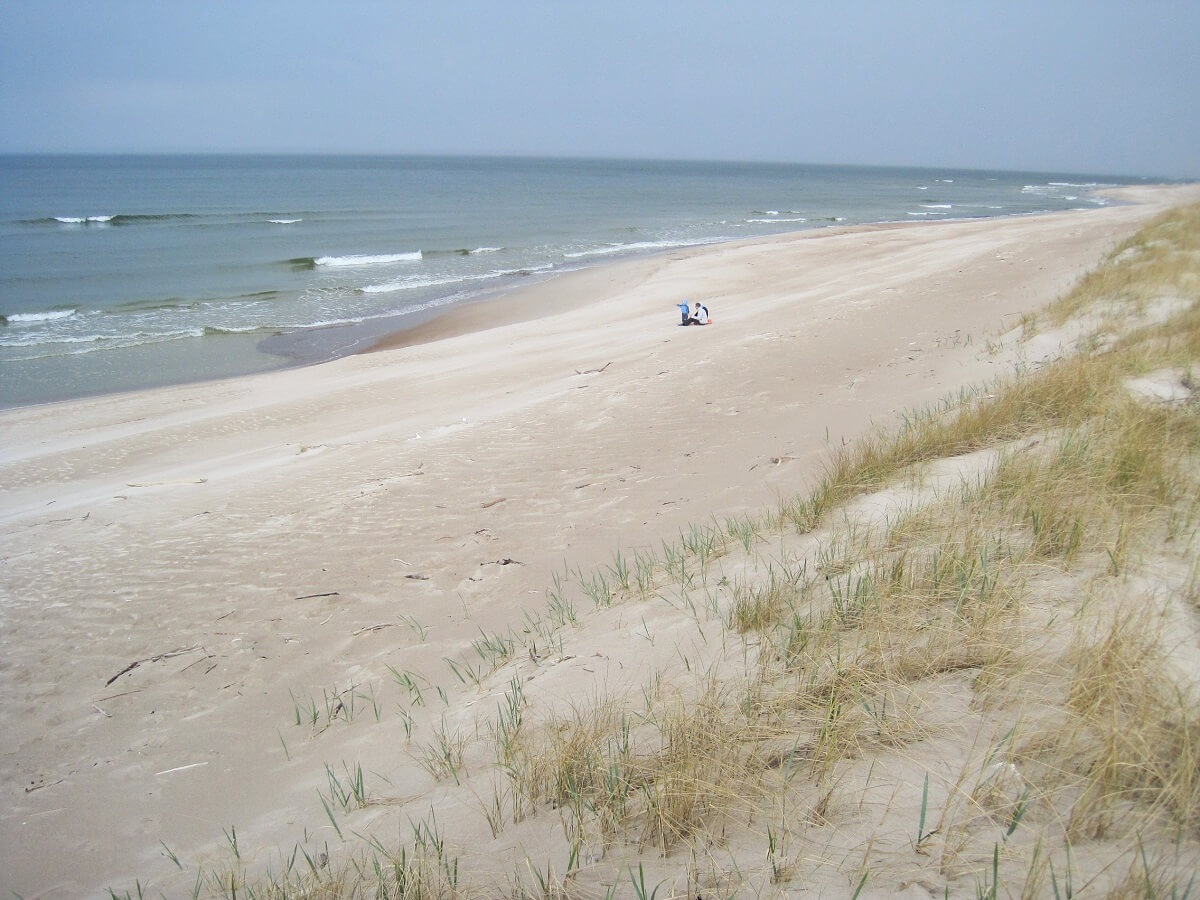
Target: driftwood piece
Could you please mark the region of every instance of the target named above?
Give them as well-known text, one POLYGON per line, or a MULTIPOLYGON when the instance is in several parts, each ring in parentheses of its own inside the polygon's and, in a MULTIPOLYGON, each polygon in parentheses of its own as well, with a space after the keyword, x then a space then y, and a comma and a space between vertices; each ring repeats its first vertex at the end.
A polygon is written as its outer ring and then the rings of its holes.
POLYGON ((333 591, 331 592, 317 593, 295 597, 294 600, 299 600, 319 598, 339 596, 339 591, 333 591))
POLYGON ((170 651, 148 658, 133 661, 123 669, 106 681, 105 686, 109 686, 119 678, 136 668, 144 663, 155 662, 203 649, 198 645, 193 646, 170 651))
POLYGON ((360 628, 352 632, 353 637, 366 633, 381 630, 390 627, 394 627, 395 623, 382 623, 360 628))

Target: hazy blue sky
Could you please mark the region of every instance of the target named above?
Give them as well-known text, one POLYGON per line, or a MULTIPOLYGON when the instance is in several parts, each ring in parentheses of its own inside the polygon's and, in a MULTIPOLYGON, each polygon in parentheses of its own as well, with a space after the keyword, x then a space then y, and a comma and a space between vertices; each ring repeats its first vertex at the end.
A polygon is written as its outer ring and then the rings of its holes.
POLYGON ((285 151, 629 156, 951 166, 1200 177, 1200 2, 1151 0, 947 0, 675 2, 636 0, 314 2, 307 0, 5 0, 0 5, 0 151, 285 151))

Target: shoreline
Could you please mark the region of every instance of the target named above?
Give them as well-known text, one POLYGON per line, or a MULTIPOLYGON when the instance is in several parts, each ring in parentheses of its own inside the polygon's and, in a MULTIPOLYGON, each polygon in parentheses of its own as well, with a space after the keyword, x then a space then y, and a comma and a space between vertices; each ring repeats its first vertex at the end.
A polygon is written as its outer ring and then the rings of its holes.
MULTIPOLYGON (((831 224, 751 238, 739 238, 699 245, 691 245, 613 261, 599 263, 564 272, 551 274, 532 285, 519 284, 498 288, 472 300, 426 311, 415 324, 402 327, 381 327, 389 318, 355 327, 362 334, 353 340, 354 349, 329 358, 399 349, 428 343, 497 326, 522 323, 562 312, 544 295, 571 291, 573 279, 580 278, 585 293, 601 278, 585 279, 586 274, 601 270, 652 267, 657 259, 679 260, 726 248, 895 229, 929 227, 1006 219, 1053 216, 1096 211, 1105 207, 1015 214, 1007 216, 947 218, 932 221, 894 220, 851 225, 831 224)), ((1097 194, 1110 196, 1120 203, 1136 203, 1140 192, 1188 188, 1187 184, 1152 184, 1098 189, 1097 194)), ((296 332, 281 337, 294 337, 296 332)))
MULTIPOLYGON (((560 272, 534 275, 529 284, 520 279, 487 290, 477 296, 413 313, 399 313, 356 323, 312 329, 300 328, 258 336, 251 334, 215 337, 216 345, 203 336, 179 350, 173 343, 151 344, 122 351, 133 356, 122 364, 125 369, 156 373, 153 378, 140 384, 120 384, 130 380, 122 375, 101 389, 89 387, 71 396, 39 399, 40 389, 22 385, 0 408, 10 409, 180 385, 211 382, 321 364, 355 354, 431 341, 508 322, 525 321, 558 311, 548 301, 540 305, 526 296, 546 295, 545 287, 593 270, 649 264, 656 258, 676 258, 727 246, 842 232, 985 221, 992 217, 951 218, 929 220, 899 219, 850 225, 833 223, 757 237, 731 238, 711 243, 691 244, 610 261, 600 261, 560 272), (224 359, 227 372, 215 375, 204 372, 217 359, 224 359), (239 358, 238 344, 252 349, 246 358, 239 358)), ((89 362, 102 382, 115 362, 103 359, 103 353, 89 362)), ((1093 189, 1095 194, 1119 197, 1125 187, 1093 189)), ((1055 215, 1056 211, 1022 212, 997 218, 1055 215)), ((1131 186, 1135 193, 1160 186, 1131 186)), ((1093 211, 1090 206, 1064 212, 1093 211)), ((1163 185, 1168 190, 1179 185, 1163 185)))
MULTIPOLYGON (((629 553, 677 538, 693 523, 765 509, 813 483, 830 443, 853 440, 903 413, 1010 372, 1021 359, 987 344, 1057 297, 1159 210, 1197 198, 1197 187, 1137 188, 1143 204, 1037 216, 792 233, 584 269, 427 324, 401 346, 262 374, 0 411, 4 590, 0 647, 3 789, 12 802, 0 815, 0 886, 23 895, 71 897, 174 878, 162 846, 191 864, 219 858, 223 830, 234 826, 247 856, 273 860, 275 848, 340 846, 316 793, 329 790, 325 766, 360 764, 387 779, 389 800, 355 812, 354 829, 392 837, 406 812, 452 822, 466 814, 414 763, 388 666, 423 679, 430 703, 414 711, 417 738, 427 741, 439 726, 468 729, 482 697, 473 685, 454 679, 444 660, 470 664, 480 634, 504 633, 541 609, 556 573, 611 565, 614 549, 629 553), (361 692, 359 717, 309 733, 295 724, 308 704, 352 684, 361 692), (709 303, 715 326, 680 330, 672 302, 684 296, 709 303)), ((570 693, 591 688, 580 667, 591 666, 608 691, 631 684, 613 646, 638 638, 631 619, 546 676, 570 693)))

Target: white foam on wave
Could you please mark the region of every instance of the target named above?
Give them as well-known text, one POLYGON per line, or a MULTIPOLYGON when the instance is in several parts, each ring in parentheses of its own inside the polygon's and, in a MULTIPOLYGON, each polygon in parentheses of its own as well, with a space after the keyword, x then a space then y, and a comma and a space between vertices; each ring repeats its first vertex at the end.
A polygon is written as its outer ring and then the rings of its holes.
POLYGON ((298 217, 293 219, 272 219, 268 220, 269 224, 289 225, 304 221, 298 217))
POLYGON ((1039 185, 1026 185, 1022 187, 1021 193, 1031 195, 1045 197, 1055 197, 1067 201, 1079 200, 1078 192, 1068 192, 1063 189, 1090 189, 1100 187, 1098 183, 1080 184, 1061 182, 1050 182, 1039 185))
POLYGON ((28 335, 23 339, 12 340, 0 336, 0 347, 11 348, 23 348, 25 352, 14 356, 5 356, 11 360, 29 360, 64 355, 80 355, 103 350, 122 349, 148 344, 204 336, 205 330, 201 326, 187 329, 158 332, 139 331, 121 335, 107 334, 57 335, 53 336, 37 335, 28 335))
POLYGON ((327 256, 316 258, 313 263, 318 266, 339 267, 350 267, 388 264, 400 262, 412 262, 422 260, 423 256, 421 251, 393 254, 333 256, 327 256))
POLYGON ((89 344, 113 339, 112 335, 95 334, 79 335, 57 335, 49 336, 43 333, 26 332, 22 334, 13 336, 5 335, 0 337, 0 347, 13 348, 58 345, 89 344))
POLYGON ((479 274, 452 276, 440 278, 424 278, 416 277, 378 284, 368 285, 360 289, 362 293, 372 294, 377 293, 389 293, 407 290, 412 290, 481 281, 517 275, 534 274, 554 269, 553 263, 542 265, 515 269, 495 270, 479 274))
POLYGON ((575 259, 599 256, 605 256, 638 251, 667 249, 701 245, 707 241, 645 241, 637 242, 609 244, 602 247, 590 248, 586 250, 562 253, 565 258, 575 259))
POLYGON ((116 217, 113 215, 99 215, 97 216, 58 216, 54 217, 55 221, 65 224, 82 224, 93 223, 102 224, 111 222, 116 217))
POLYGON ((67 310, 53 310, 29 313, 14 313, 5 317, 9 324, 24 323, 33 323, 59 320, 69 318, 77 314, 75 309, 67 310))
POLYGON ((947 204, 921 204, 922 208, 927 209, 949 209, 953 208, 953 204, 947 204))
POLYGON ((470 255, 478 255, 498 252, 503 248, 497 247, 479 247, 470 251, 470 255))
MULTIPOLYGON (((778 218, 753 218, 745 220, 747 223, 754 224, 794 223, 800 223, 808 221, 806 217, 776 217, 778 218)), ((778 213, 770 214, 778 216, 778 213)))

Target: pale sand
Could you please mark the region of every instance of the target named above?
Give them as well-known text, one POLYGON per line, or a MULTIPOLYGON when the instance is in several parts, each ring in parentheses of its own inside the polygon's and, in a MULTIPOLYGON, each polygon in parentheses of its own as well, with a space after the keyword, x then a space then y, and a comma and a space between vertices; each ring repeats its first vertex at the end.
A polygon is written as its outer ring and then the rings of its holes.
MULTIPOLYGON (((189 865, 217 856, 231 826, 242 851, 266 862, 277 847, 338 845, 316 791, 329 791, 325 768, 356 764, 391 781, 390 802, 350 821, 390 842, 445 795, 407 753, 391 666, 429 678, 426 730, 442 715, 465 717, 480 693, 455 681, 443 658, 470 661, 473 638, 520 627, 524 610, 543 610, 555 570, 609 564, 616 548, 658 547, 695 521, 762 510, 810 485, 827 445, 1012 369, 1013 359, 988 342, 1067 289, 1117 243, 1167 206, 1195 199, 1196 188, 1145 188, 1123 192, 1137 204, 1025 218, 828 230, 687 251, 579 272, 432 323, 412 345, 304 369, 0 412, 1 732, 0 889, 30 898, 91 896, 172 875, 163 844, 189 865), (338 721, 317 736, 295 725, 295 709, 355 682, 378 697, 380 717, 361 699, 353 723, 338 721), (707 303, 715 325, 680 329, 674 304, 684 297, 707 303)), ((596 664, 555 675, 565 697, 584 698, 596 668, 615 686, 620 648, 598 636, 596 664)))

